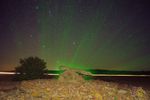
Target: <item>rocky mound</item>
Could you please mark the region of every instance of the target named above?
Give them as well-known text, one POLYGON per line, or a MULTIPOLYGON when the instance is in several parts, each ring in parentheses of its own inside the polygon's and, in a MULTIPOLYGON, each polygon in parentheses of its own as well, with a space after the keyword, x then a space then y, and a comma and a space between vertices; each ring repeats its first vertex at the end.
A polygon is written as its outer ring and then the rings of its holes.
POLYGON ((64 69, 63 67, 64 71, 62 74, 61 73, 58 80, 61 82, 70 82, 74 83, 81 82, 79 83, 84 82, 85 82, 85 81, 82 76, 77 73, 80 73, 76 70, 71 69, 67 68, 64 69))

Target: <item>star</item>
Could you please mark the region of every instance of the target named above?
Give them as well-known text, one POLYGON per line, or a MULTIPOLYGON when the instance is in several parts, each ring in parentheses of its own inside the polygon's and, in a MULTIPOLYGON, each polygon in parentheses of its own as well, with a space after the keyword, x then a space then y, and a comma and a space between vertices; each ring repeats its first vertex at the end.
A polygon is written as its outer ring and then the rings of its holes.
POLYGON ((73 45, 76 45, 76 43, 77 42, 73 41, 73 45))
POLYGON ((34 37, 32 36, 34 35, 30 34, 30 38, 34 37))
POLYGON ((58 64, 61 62, 58 60, 55 62, 58 64))
POLYGON ((16 44, 21 45, 23 45, 23 43, 24 42, 20 41, 16 44))
POLYGON ((48 12, 49 16, 52 16, 52 11, 50 9, 48 12))
POLYGON ((46 45, 42 45, 42 48, 46 48, 46 45))
POLYGON ((79 0, 78 1, 78 3, 81 3, 83 1, 79 0))
POLYGON ((80 13, 84 11, 83 10, 79 10, 80 13))
POLYGON ((37 23, 39 23, 40 25, 41 21, 40 18, 39 20, 38 18, 37 23))
POLYGON ((35 9, 38 10, 39 10, 39 6, 36 6, 35 9))

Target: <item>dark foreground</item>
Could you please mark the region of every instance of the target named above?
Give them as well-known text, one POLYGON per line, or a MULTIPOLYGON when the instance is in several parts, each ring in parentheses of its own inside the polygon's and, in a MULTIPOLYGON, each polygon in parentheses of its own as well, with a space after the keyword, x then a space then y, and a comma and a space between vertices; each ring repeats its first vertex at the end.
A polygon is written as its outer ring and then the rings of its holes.
POLYGON ((111 82, 115 82, 123 84, 126 84, 134 86, 143 87, 143 89, 150 90, 150 84, 149 86, 150 82, 150 77, 137 77, 133 76, 135 77, 131 76, 109 76, 111 77, 107 76, 101 77, 103 76, 99 77, 95 77, 94 79, 98 79, 110 82, 111 80, 111 82))
POLYGON ((19 82, 15 81, 12 81, 13 77, 13 75, 1 75, 0 78, 0 100, 150 100, 150 95, 149 97, 150 92, 148 84, 150 83, 149 81, 149 77, 144 77, 116 76, 107 76, 92 77, 92 80, 85 80, 82 75, 80 75, 74 72, 69 71, 65 71, 65 72, 58 77, 59 76, 53 76, 51 75, 43 77, 45 79, 40 79, 24 81, 19 82))
MULTIPOLYGON (((146 76, 148 77, 129 76, 95 76, 97 77, 92 77, 93 80, 101 80, 109 82, 115 82, 121 84, 126 84, 130 86, 130 85, 133 86, 141 87, 146 90, 150 90, 150 84, 149 86, 150 82, 150 77, 146 76)), ((19 84, 19 82, 13 81, 13 79, 14 75, 0 75, 0 86, 5 86, 8 88, 10 87, 7 87, 9 85, 15 85, 16 83, 19 84)), ((49 76, 45 76, 44 79, 51 79, 56 78, 59 76, 47 75, 49 76)), ((12 88, 13 88, 13 86, 9 86, 12 88)), ((2 89, 1 87, 0 90, 2 89)))

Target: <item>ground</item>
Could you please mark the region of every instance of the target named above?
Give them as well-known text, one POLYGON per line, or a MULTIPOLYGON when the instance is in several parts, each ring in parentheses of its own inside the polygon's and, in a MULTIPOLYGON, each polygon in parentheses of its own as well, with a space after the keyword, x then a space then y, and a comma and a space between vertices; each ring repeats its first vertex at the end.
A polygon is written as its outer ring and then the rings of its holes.
POLYGON ((68 70, 61 74, 58 79, 40 79, 25 81, 19 82, 21 83, 14 86, 11 91, 1 91, 0 94, 0 100, 150 100, 149 96, 149 92, 143 89, 142 87, 130 86, 126 84, 121 84, 113 82, 108 82, 100 80, 84 80, 79 74, 72 70, 68 70))

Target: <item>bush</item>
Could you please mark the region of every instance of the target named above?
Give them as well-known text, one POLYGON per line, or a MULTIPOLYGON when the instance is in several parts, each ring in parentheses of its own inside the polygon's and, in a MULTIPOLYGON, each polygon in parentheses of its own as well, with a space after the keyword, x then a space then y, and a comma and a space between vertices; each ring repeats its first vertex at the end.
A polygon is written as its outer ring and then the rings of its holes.
POLYGON ((15 74, 16 72, 15 76, 15 80, 28 80, 42 78, 44 74, 48 72, 48 70, 46 68, 46 62, 44 60, 37 57, 27 57, 29 58, 20 59, 20 66, 16 67, 15 70, 15 74))

